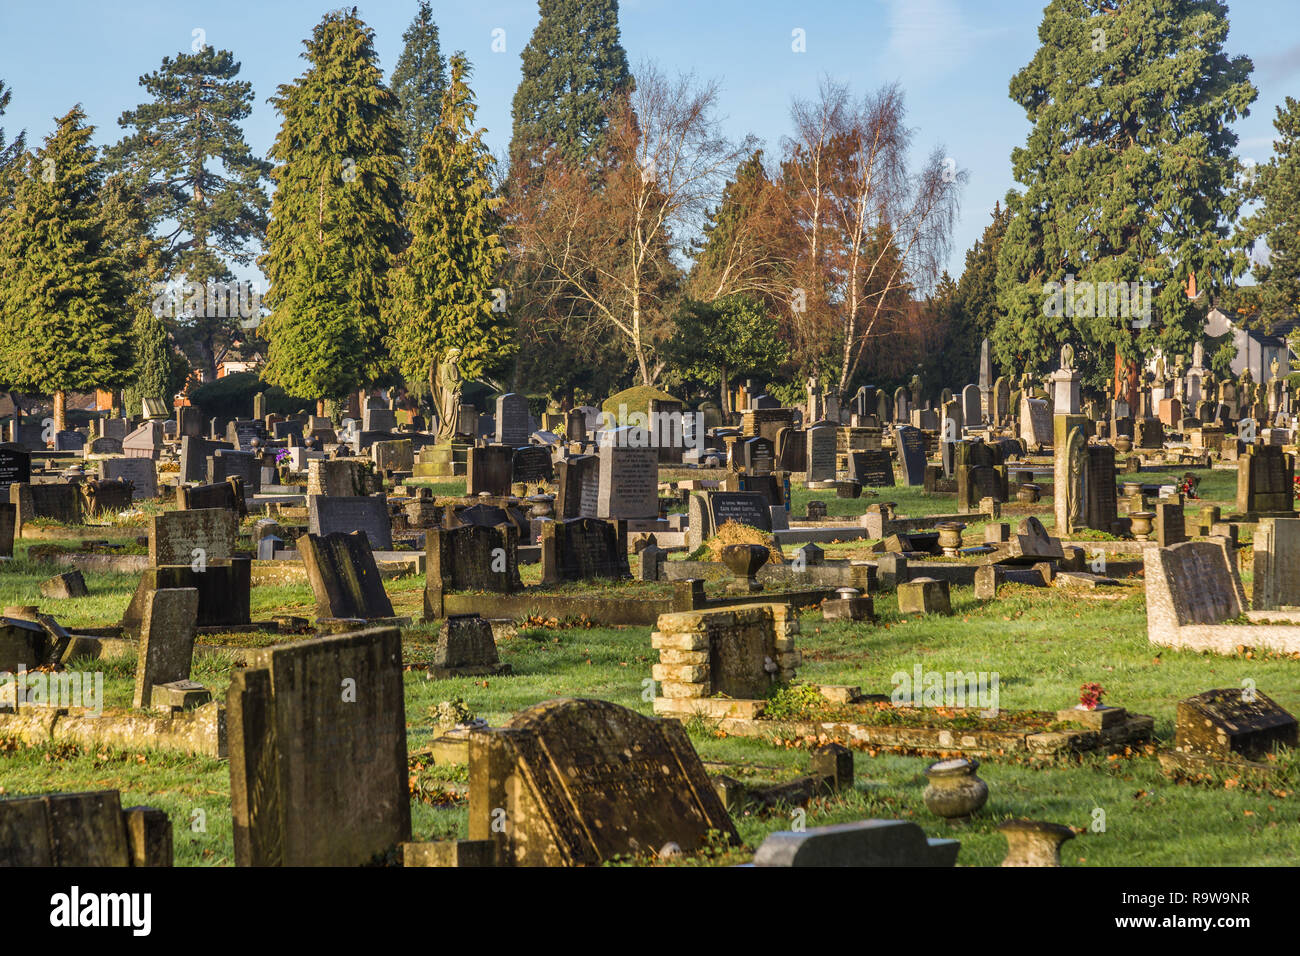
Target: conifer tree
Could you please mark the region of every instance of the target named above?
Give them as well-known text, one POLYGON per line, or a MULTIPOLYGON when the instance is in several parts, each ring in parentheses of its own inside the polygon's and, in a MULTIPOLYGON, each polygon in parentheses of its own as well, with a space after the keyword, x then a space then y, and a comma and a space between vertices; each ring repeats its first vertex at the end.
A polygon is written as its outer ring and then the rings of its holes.
POLYGON ((1085 372, 1162 348, 1166 354, 1186 353, 1199 327, 1202 312, 1184 293, 1193 272, 1200 290, 1217 290, 1246 268, 1244 256, 1232 256, 1225 240, 1239 209, 1232 125, 1256 97, 1249 59, 1224 54, 1228 30, 1226 5, 1216 0, 1050 0, 1039 27, 1040 49, 1010 83, 1011 98, 1024 108, 1032 127, 1025 144, 1012 152, 1014 175, 1025 189, 1008 197, 1012 218, 999 252, 999 321, 994 343, 1001 366, 1020 371, 1044 371, 1066 340, 1074 344, 1085 372), (1043 287, 1069 278, 1106 293, 1106 308, 1084 296, 1070 314, 1057 314, 1043 287), (1150 316, 1123 314, 1113 283, 1152 284, 1150 316))
MULTIPOLYGON (((271 165, 251 152, 240 123, 250 114, 253 98, 252 84, 237 79, 241 67, 231 52, 205 47, 196 52, 163 58, 161 69, 141 77, 139 82, 152 99, 122 114, 118 123, 132 132, 107 152, 112 167, 136 179, 143 194, 150 225, 162 230, 169 261, 168 278, 183 278, 206 288, 209 280, 225 284, 234 280, 231 264, 247 265, 253 258, 253 247, 265 237, 269 200, 264 187, 271 165)), ((197 310, 188 310, 181 316, 196 359, 214 376, 217 352, 239 334, 239 316, 206 299, 197 310)))
POLYGON ((380 383, 391 371, 381 313, 389 264, 401 245, 402 137, 393 94, 383 84, 370 29, 352 12, 327 13, 304 44, 309 68, 291 84, 281 86, 272 101, 284 119, 270 154, 277 164, 271 174, 275 183, 266 252, 259 262, 270 283, 266 299, 272 311, 258 331, 269 343, 264 379, 301 398, 342 399, 350 390, 380 383))
POLYGON ((443 97, 440 121, 422 146, 414 180, 408 187, 406 226, 412 237, 390 278, 389 346, 407 380, 428 381, 437 407, 443 407, 436 370, 451 348, 459 349, 458 367, 465 378, 477 378, 513 352, 504 290, 496 287, 505 252, 500 235, 500 207, 504 200, 495 194, 491 180, 492 157, 483 139, 486 130, 475 126, 476 108, 468 82, 471 70, 462 53, 452 56, 450 84, 443 97))
POLYGON ((540 169, 549 162, 561 162, 574 168, 603 153, 610 102, 628 92, 633 82, 619 34, 617 0, 539 0, 540 20, 522 54, 522 77, 512 105, 513 127, 510 148, 510 188, 527 189, 537 184, 540 169))
POLYGON ((446 63, 440 49, 438 28, 432 17, 431 6, 427 0, 421 0, 417 15, 403 35, 404 47, 392 74, 391 85, 398 102, 398 108, 403 129, 403 151, 406 170, 413 176, 425 140, 439 123, 443 95, 447 85, 446 63))
POLYGON ((57 127, 35 155, 27 155, 17 179, 12 206, 0 212, 0 260, 7 265, 0 278, 0 378, 19 391, 54 395, 54 427, 65 428, 65 392, 123 385, 132 372, 128 285, 125 262, 111 240, 103 206, 104 170, 90 141, 93 133, 79 105, 57 120, 57 127))
POLYGON ((1255 268, 1264 320, 1270 324, 1295 317, 1300 310, 1300 144, 1300 102, 1288 95, 1283 106, 1278 106, 1274 124, 1279 136, 1274 145, 1275 152, 1268 164, 1259 168, 1253 184, 1252 194, 1263 203, 1243 224, 1243 234, 1248 244, 1258 245, 1261 239, 1268 247, 1268 263, 1255 268))
MULTIPOLYGON (((6 133, 0 126, 0 172, 12 164, 22 153, 25 148, 25 132, 19 132, 11 142, 6 143, 6 133)), ((0 80, 0 116, 2 116, 10 103, 13 91, 0 80)))

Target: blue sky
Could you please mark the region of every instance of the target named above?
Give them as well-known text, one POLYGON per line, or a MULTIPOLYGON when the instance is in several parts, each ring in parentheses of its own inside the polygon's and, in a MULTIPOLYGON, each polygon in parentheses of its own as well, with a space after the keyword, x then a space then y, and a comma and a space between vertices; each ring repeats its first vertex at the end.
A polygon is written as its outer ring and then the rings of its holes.
MULTIPOLYGON (((959 276, 967 248, 980 236, 995 202, 1012 187, 1009 154, 1029 130, 1023 112, 1006 96, 1011 75, 1033 57, 1044 0, 861 0, 782 2, 774 0, 622 0, 620 18, 623 41, 633 67, 644 58, 720 81, 727 129, 734 136, 756 133, 772 156, 788 131, 790 100, 812 96, 824 73, 864 91, 895 80, 904 87, 918 157, 939 146, 970 174, 948 268, 959 276), (806 53, 791 52, 791 34, 797 28, 806 32, 806 53)), ((278 116, 266 101, 278 84, 290 81, 304 70, 301 43, 324 12, 339 5, 315 0, 206 2, 146 0, 0 0, 0 76, 13 90, 13 101, 1 122, 10 133, 24 127, 36 143, 53 128, 53 118, 81 101, 103 145, 121 137, 116 118, 143 100, 137 77, 157 68, 163 56, 189 49, 198 28, 209 44, 234 51, 255 91, 255 110, 244 126, 253 149, 265 154, 278 128, 278 116)), ((445 52, 464 49, 475 67, 474 86, 491 147, 500 154, 510 140, 510 102, 519 78, 519 55, 538 19, 535 0, 461 0, 432 4, 445 52), (505 30, 505 53, 491 52, 495 29, 505 30)), ((1241 156, 1265 162, 1271 152, 1274 109, 1288 93, 1300 97, 1300 31, 1295 0, 1232 0, 1228 52, 1252 56, 1259 97, 1248 118, 1237 124, 1241 156)), ((417 9, 415 0, 373 0, 359 4, 359 13, 374 30, 382 67, 390 72, 401 50, 401 35, 417 9)))

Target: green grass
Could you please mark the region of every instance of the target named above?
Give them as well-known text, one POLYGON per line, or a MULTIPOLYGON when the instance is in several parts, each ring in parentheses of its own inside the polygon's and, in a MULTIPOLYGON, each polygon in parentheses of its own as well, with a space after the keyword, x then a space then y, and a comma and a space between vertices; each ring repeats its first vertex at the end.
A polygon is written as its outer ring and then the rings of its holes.
MULTIPOLYGON (((1291 712, 1300 712, 1299 662, 1274 656, 1217 656, 1162 650, 1147 642, 1141 579, 1131 578, 1116 590, 1077 593, 1008 585, 995 603, 976 603, 969 589, 953 589, 953 617, 901 616, 894 595, 876 596, 877 624, 825 623, 816 612, 802 615, 800 682, 857 685, 866 693, 890 693, 898 671, 980 671, 999 674, 1000 709, 1053 711, 1075 704, 1081 684, 1095 680, 1106 688, 1106 702, 1153 716, 1159 744, 1170 745, 1177 700, 1215 687, 1238 687, 1248 680, 1291 712)), ((1020 816, 1069 824, 1082 832, 1062 848, 1065 865, 1293 865, 1300 838, 1300 756, 1284 755, 1278 778, 1263 787, 1225 773, 1194 784, 1164 777, 1153 753, 1040 761, 995 757, 983 760, 979 773, 992 790, 988 805, 967 828, 954 829, 930 815, 922 803, 925 767, 935 758, 857 752, 854 791, 813 800, 805 810, 808 827, 878 816, 916 820, 930 836, 954 836, 962 841, 961 865, 996 865, 1006 851, 996 824, 1020 816), (1103 812, 1105 832, 1089 829, 1103 812)), ((500 657, 514 668, 510 676, 432 680, 418 667, 405 672, 408 746, 413 752, 434 737, 439 703, 460 697, 473 712, 497 725, 522 708, 559 696, 598 697, 651 714, 647 682, 657 655, 650 647, 650 627, 551 627, 532 625, 499 642, 500 657)), ((32 747, 0 739, 0 794, 13 795, 63 790, 120 789, 124 805, 148 804, 168 811, 174 827, 178 865, 232 864, 228 766, 221 761, 152 752, 86 751, 70 746, 32 747)), ((114 623, 136 585, 136 575, 86 573, 90 597, 56 602, 39 597, 39 583, 60 568, 28 561, 24 542, 15 559, 0 566, 0 602, 38 605, 71 626, 114 623)), ((810 751, 754 738, 726 737, 698 719, 685 726, 710 773, 725 773, 756 786, 785 782, 809 771, 810 751)), ((466 837, 465 767, 435 767, 415 757, 412 810, 415 839, 466 837)), ((196 656, 193 677, 223 696, 243 647, 303 637, 260 635, 204 635, 203 643, 228 645, 232 649, 196 656)), ((254 586, 252 597, 254 619, 280 613, 315 614, 306 583, 254 586)), ((748 849, 686 863, 742 862, 769 832, 792 826, 792 810, 738 813, 736 823, 748 849)), ((73 661, 73 669, 104 671, 107 706, 130 704, 134 661, 73 661)), ((420 618, 423 578, 409 575, 384 581, 397 613, 420 618)), ((928 497, 918 489, 894 488, 887 495, 905 515, 952 510, 952 497, 928 497)), ((431 658, 437 628, 419 623, 404 632, 404 661, 416 665, 431 658)), ((1201 486, 1218 503, 1231 501, 1232 472, 1214 472, 1201 486)), ((134 539, 125 529, 75 529, 67 538, 134 539)), ((866 503, 820 495, 836 514, 857 515, 866 503)), ((1050 511, 1050 501, 1031 509, 1042 517, 1050 511)))

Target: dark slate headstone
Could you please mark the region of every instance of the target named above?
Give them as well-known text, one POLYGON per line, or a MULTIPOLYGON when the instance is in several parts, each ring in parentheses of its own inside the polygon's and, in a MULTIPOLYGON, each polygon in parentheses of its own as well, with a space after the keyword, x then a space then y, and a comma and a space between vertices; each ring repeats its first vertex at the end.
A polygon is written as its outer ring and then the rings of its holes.
POLYGON ((496 404, 495 429, 495 443, 513 448, 527 445, 530 433, 528 404, 525 396, 511 392, 498 397, 496 404))
POLYGON ((271 427, 271 433, 273 438, 277 440, 297 439, 300 443, 303 437, 302 428, 302 422, 297 420, 288 420, 284 421, 277 421, 271 427))
POLYGON ((595 865, 621 855, 655 853, 670 842, 690 854, 718 836, 737 844, 740 840, 680 722, 644 716, 626 708, 601 700, 561 699, 538 704, 513 716, 502 728, 470 732, 470 839, 495 840, 499 864, 526 866, 595 865))
POLYGON ((131 865, 130 847, 118 790, 93 792, 59 793, 0 799, 0 867, 125 867, 131 865))
POLYGON ((214 441, 197 437, 183 436, 181 440, 180 471, 179 479, 182 483, 205 482, 207 478, 207 458, 220 448, 233 449, 231 443, 214 441))
POLYGON ((258 419, 241 420, 229 422, 226 432, 226 441, 240 452, 249 452, 254 450, 254 440, 258 442, 259 446, 266 446, 267 434, 264 423, 258 419))
POLYGON ((920 486, 924 484, 926 461, 926 452, 924 435, 920 429, 909 426, 900 426, 895 429, 896 442, 904 479, 909 486, 920 486))
POLYGON ((738 491, 762 494, 766 500, 769 506, 784 506, 785 500, 783 485, 776 474, 748 475, 742 475, 735 476, 739 486, 738 491))
POLYGON ((346 533, 359 530, 365 533, 373 550, 390 550, 392 546, 392 528, 386 496, 381 494, 372 496, 340 496, 308 495, 308 529, 310 533, 324 536, 335 533, 346 533))
POLYGON ((207 484, 188 486, 182 485, 177 489, 178 510, 223 509, 240 516, 246 515, 245 497, 242 488, 242 479, 232 478, 217 484, 207 484))
POLYGON ((549 584, 593 578, 622 578, 630 575, 625 538, 620 537, 616 522, 587 517, 568 520, 546 522, 543 526, 541 539, 542 555, 542 583, 549 584))
MULTIPOLYGON (((308 534, 299 538, 296 546, 305 566, 317 603, 317 617, 370 619, 394 617, 393 608, 384 588, 369 544, 361 531, 348 533, 308 534)), ((347 499, 326 499, 334 501, 347 499)))
POLYGON ((493 496, 506 496, 510 494, 512 479, 513 446, 498 444, 497 445, 477 446, 469 448, 467 454, 467 495, 471 496, 486 493, 493 496))
POLYGON ((744 441, 742 447, 742 456, 741 460, 746 473, 753 475, 764 475, 772 472, 775 461, 775 451, 773 442, 763 437, 754 437, 744 441))
POLYGON ((234 672, 226 700, 235 858, 237 866, 355 866, 370 863, 411 838, 410 802, 400 630, 381 628, 243 652, 248 666, 234 672))
POLYGON ((510 594, 522 590, 517 564, 518 532, 513 525, 504 524, 494 527, 468 525, 451 529, 427 529, 426 534, 426 570, 425 617, 441 617, 442 592, 452 590, 479 590, 510 594))
POLYGON ((250 587, 251 559, 237 558, 226 561, 209 561, 201 572, 189 564, 147 568, 142 574, 135 592, 122 617, 121 627, 126 634, 135 636, 140 633, 149 596, 152 592, 162 589, 195 589, 199 593, 195 625, 200 628, 244 627, 250 623, 250 587))
POLYGON ((29 452, 12 443, 6 443, 0 446, 0 488, 5 488, 12 483, 29 483, 31 474, 31 457, 29 452))
POLYGON ((54 451, 67 452, 82 452, 86 443, 85 437, 76 431, 59 431, 54 434, 54 451))
POLYGON ((747 492, 709 492, 707 496, 713 530, 718 530, 725 521, 732 521, 767 532, 771 531, 771 518, 769 502, 764 495, 747 492))
POLYGON ((530 483, 549 482, 555 479, 551 455, 547 448, 540 446, 525 446, 514 449, 512 460, 512 483, 530 483))
POLYGON ((888 451, 880 450, 878 451, 857 451, 849 453, 851 476, 865 486, 894 486, 894 478, 891 457, 888 451))
POLYGON ((222 449, 216 449, 208 459, 207 483, 214 484, 225 481, 232 476, 242 478, 246 490, 254 494, 261 490, 261 474, 259 457, 251 452, 222 449))

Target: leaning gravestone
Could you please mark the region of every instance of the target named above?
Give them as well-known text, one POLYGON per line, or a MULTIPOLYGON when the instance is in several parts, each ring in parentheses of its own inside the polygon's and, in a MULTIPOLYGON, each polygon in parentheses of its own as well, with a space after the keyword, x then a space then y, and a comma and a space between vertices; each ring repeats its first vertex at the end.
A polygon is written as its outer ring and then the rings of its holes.
POLYGON ((811 828, 803 831, 782 831, 769 834, 756 852, 753 862, 754 867, 920 867, 954 866, 960 846, 958 840, 927 838, 920 826, 912 821, 871 819, 862 821, 811 828))
POLYGON ((499 864, 519 866, 567 866, 602 863, 617 856, 653 854, 672 842, 687 854, 704 847, 713 834, 736 844, 740 839, 679 721, 649 717, 601 700, 561 699, 539 704, 518 713, 502 727, 470 732, 470 839, 494 840, 499 864))
POLYGON ((363 531, 368 539, 373 550, 390 550, 392 546, 392 526, 386 495, 379 494, 372 496, 338 496, 308 495, 308 531, 313 534, 322 535, 363 531))
POLYGON ((100 478, 107 480, 128 480, 133 484, 132 496, 136 499, 154 498, 158 496, 156 467, 153 459, 143 458, 123 458, 104 459, 100 461, 100 478))
POLYGON ((149 552, 150 564, 155 567, 169 565, 190 565, 198 560, 208 563, 233 557, 237 544, 238 526, 236 517, 229 511, 222 509, 198 509, 194 510, 167 512, 152 516, 149 535, 149 552))
POLYGON ((136 670, 133 704, 135 708, 150 707, 154 686, 190 678, 199 596, 198 589, 162 589, 149 592, 144 608, 136 670))
POLYGON ((235 858, 237 866, 354 866, 369 863, 411 836, 400 630, 381 628, 243 652, 248 666, 234 672, 226 700, 235 858))
POLYGON ((321 618, 349 618, 369 620, 394 617, 394 610, 383 586, 371 549, 362 531, 355 531, 350 533, 308 534, 299 538, 296 545, 303 562, 317 602, 317 615, 321 618))

